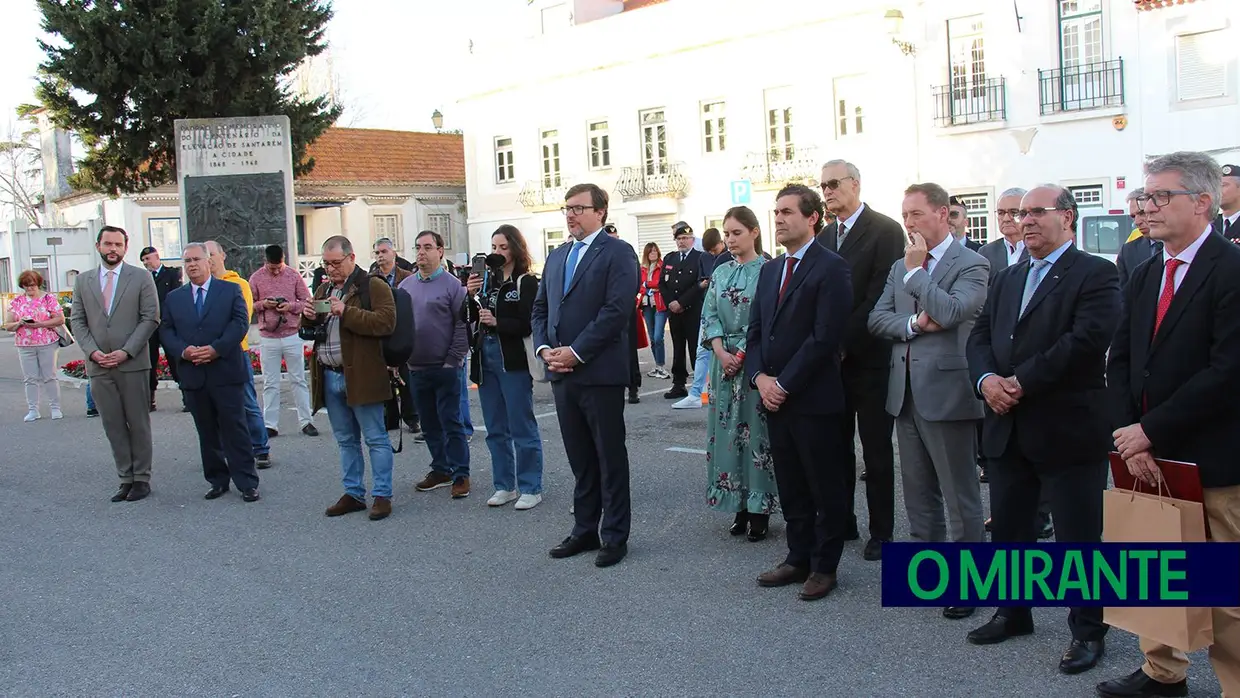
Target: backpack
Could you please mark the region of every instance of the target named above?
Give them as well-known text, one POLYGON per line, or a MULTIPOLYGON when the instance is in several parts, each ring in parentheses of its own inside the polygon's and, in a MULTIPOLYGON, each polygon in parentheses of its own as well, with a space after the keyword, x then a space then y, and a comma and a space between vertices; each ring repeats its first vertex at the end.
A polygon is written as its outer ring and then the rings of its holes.
MULTIPOLYGON (((396 324, 392 333, 381 338, 382 349, 386 366, 395 368, 406 365, 412 354, 415 328, 415 324, 411 298, 407 291, 397 288, 392 288, 396 312, 396 324)), ((382 278, 382 276, 366 274, 364 282, 357 285, 357 291, 362 309, 369 311, 371 307, 369 284, 371 278, 382 278)))

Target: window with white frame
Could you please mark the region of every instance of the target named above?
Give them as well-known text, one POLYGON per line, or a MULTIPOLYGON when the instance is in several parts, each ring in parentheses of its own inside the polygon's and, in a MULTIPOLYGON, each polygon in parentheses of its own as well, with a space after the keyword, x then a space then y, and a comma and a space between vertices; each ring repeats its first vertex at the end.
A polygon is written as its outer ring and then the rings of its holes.
POLYGON ((1227 61, 1234 56, 1234 47, 1229 54, 1225 30, 1216 30, 1175 36, 1176 88, 1178 101, 1184 101, 1222 97, 1227 96, 1227 61))
POLYGON ((793 133, 793 114, 791 89, 786 88, 764 90, 764 119, 766 130, 766 142, 769 162, 791 161, 795 155, 795 141, 793 133))
POLYGON ((509 183, 515 181, 515 173, 513 143, 510 137, 495 138, 496 180, 497 184, 509 183))
POLYGON ((554 250, 566 241, 566 233, 564 229, 544 229, 543 233, 544 251, 544 260, 548 258, 554 250))
POLYGON ((443 238, 445 249, 453 249, 453 240, 451 220, 450 214, 435 213, 437 214, 427 214, 427 229, 437 233, 443 238))
POLYGON ((399 214, 372 215, 372 231, 371 242, 384 238, 391 240, 397 250, 403 249, 400 241, 401 218, 399 214))
POLYGON ((970 240, 982 243, 989 241, 991 212, 989 206, 989 195, 985 193, 966 193, 956 195, 966 208, 967 230, 967 235, 970 240))
POLYGON ((591 170, 605 169, 611 167, 610 154, 610 148, 609 125, 607 121, 597 121, 588 123, 588 128, 590 167, 591 170))
POLYGON ((547 130, 541 132, 542 171, 542 185, 544 189, 558 188, 561 184, 560 146, 558 130, 547 130))
POLYGON ((51 292, 56 291, 52 287, 51 282, 49 257, 45 256, 30 257, 31 269, 39 274, 44 280, 44 290, 51 292))
POLYGON ((1102 0, 1057 0, 1059 19, 1060 57, 1060 69, 1068 69, 1100 62, 1104 60, 1102 0))
POLYGON ((1096 185, 1088 185, 1072 186, 1066 187, 1073 196, 1077 203, 1078 208, 1099 208, 1104 206, 1104 188, 1102 184, 1096 185))
POLYGON ((710 153, 723 152, 726 148, 726 124, 725 103, 721 101, 714 101, 701 103, 701 112, 704 153, 710 153))
POLYGON ((714 228, 720 231, 722 237, 724 219, 722 215, 712 215, 705 218, 705 226, 703 230, 714 228))
POLYGON ((170 259, 181 259, 182 253, 180 218, 152 218, 147 221, 148 231, 148 245, 154 247, 158 252, 161 258, 170 259))
POLYGON ((864 135, 864 103, 865 99, 864 78, 860 76, 835 78, 833 82, 834 104, 837 138, 860 135, 864 135))
POLYGON ((667 126, 664 110, 662 108, 642 111, 639 115, 641 127, 642 151, 642 162, 645 175, 650 176, 667 174, 669 168, 667 138, 667 126))
POLYGON ((949 50, 949 66, 951 81, 952 99, 961 106, 952 113, 972 113, 978 109, 969 109, 971 100, 984 99, 986 78, 984 47, 984 23, 981 14, 968 17, 949 19, 947 23, 949 50))

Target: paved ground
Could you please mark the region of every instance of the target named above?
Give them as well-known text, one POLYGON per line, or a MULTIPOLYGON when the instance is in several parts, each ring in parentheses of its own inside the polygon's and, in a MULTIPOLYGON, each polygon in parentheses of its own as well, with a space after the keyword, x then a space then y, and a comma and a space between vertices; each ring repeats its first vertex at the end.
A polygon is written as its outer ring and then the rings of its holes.
MULTIPOLYGON (((488 459, 481 432, 473 443, 474 495, 454 502, 445 491, 414 493, 428 461, 423 447, 406 440, 406 452, 397 456, 395 513, 388 521, 370 522, 362 514, 328 520, 322 511, 340 495, 338 460, 325 415, 315 418, 323 437, 281 436, 273 441, 274 469, 262 472, 262 502, 244 505, 236 495, 205 502, 194 431, 174 392, 161 392, 155 423, 155 494, 142 503, 108 503, 117 482, 99 420, 85 420, 82 390, 64 389, 65 420, 24 424, 19 372, 10 337, 0 341, 0 440, 6 452, 0 480, 0 696, 81 696, 496 695, 601 696, 605 695, 1088 696, 1095 681, 1130 672, 1140 661, 1134 637, 1113 631, 1101 667, 1078 677, 1062 677, 1054 669, 1067 640, 1063 610, 1040 610, 1037 634, 985 649, 965 644, 965 633, 981 621, 947 621, 930 609, 883 609, 879 601, 879 563, 864 562, 857 542, 846 548, 839 589, 823 602, 800 603, 793 589, 759 590, 753 577, 783 556, 782 526, 756 545, 726 535, 730 517, 705 508, 702 455, 667 450, 702 448, 705 411, 675 411, 656 393, 628 412, 634 515, 630 557, 614 569, 596 570, 588 556, 555 562, 546 551, 569 531, 571 479, 546 386, 537 388, 537 409, 546 442, 546 500, 534 511, 490 510, 488 459)), ((1219 687, 1200 653, 1189 676, 1192 696, 1217 696, 1219 687)), ((295 435, 295 416, 286 411, 283 430, 295 435)), ((664 389, 668 382, 646 379, 645 392, 664 389)), ((473 418, 482 424, 475 394, 473 418)))

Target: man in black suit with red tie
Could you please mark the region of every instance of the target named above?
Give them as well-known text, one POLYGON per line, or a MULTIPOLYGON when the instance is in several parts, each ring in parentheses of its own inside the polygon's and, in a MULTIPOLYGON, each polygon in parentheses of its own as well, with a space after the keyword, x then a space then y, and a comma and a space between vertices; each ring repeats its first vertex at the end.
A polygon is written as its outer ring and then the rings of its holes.
MULTIPOLYGON (((1143 195, 1136 200, 1145 212, 1151 238, 1163 242, 1163 252, 1136 268, 1124 292, 1123 310, 1109 356, 1108 391, 1114 411, 1114 444, 1132 474, 1154 489, 1161 475, 1154 458, 1195 463, 1199 469, 1206 516, 1213 541, 1240 542, 1240 412, 1230 408, 1240 385, 1240 248, 1211 230, 1221 193, 1221 168, 1205 153, 1177 152, 1147 162, 1143 195)), ((1188 695, 1186 676, 1189 659, 1180 651, 1144 638, 1139 643, 1147 662, 1130 675, 1098 684, 1097 694, 1111 698, 1188 695)), ((1223 694, 1240 697, 1240 608, 1217 608, 1213 610, 1214 643, 1208 652, 1223 694)))
MULTIPOLYGON (((988 463, 992 511, 992 540, 997 543, 1031 543, 1037 541, 1037 511, 1041 498, 1049 499, 1058 542, 1098 543, 1102 534, 1102 494, 1107 484, 1107 455, 1111 445, 1107 420, 1099 405, 1105 398, 1105 359, 1120 310, 1119 275, 1113 263, 1075 248, 1078 209, 1072 194, 1064 188, 1050 185, 1034 188, 1023 197, 1018 215, 1029 259, 1000 272, 966 344, 970 378, 978 395, 986 401, 982 446, 988 463)), ((1107 630, 1100 607, 1070 609, 1067 621, 1073 638, 1058 667, 1062 673, 1076 674, 1094 667, 1102 655, 1107 630)), ((967 635, 971 644, 992 644, 1033 632, 1033 615, 1028 607, 1000 607, 991 620, 967 635)))
POLYGON ((750 313, 744 368, 766 411, 771 450, 789 549, 785 562, 758 576, 758 584, 769 588, 802 582, 801 600, 822 599, 837 586, 837 569, 848 531, 847 465, 842 455, 841 439, 845 400, 840 371, 840 350, 852 305, 851 273, 847 261, 813 241, 822 228, 824 206, 817 192, 802 185, 789 185, 778 193, 775 212, 776 239, 788 252, 762 267, 750 313))

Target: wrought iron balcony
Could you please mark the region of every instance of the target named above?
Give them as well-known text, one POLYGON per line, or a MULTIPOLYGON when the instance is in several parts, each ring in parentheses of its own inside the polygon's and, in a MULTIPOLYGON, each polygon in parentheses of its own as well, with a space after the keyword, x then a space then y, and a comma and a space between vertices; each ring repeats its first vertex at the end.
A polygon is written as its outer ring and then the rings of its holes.
POLYGON ((941 127, 1006 120, 1006 87, 1004 78, 1000 77, 985 80, 967 81, 957 81, 951 85, 939 86, 932 88, 935 124, 941 127))
POLYGON ((817 184, 823 162, 818 148, 813 146, 802 147, 786 146, 779 148, 773 148, 766 151, 748 153, 742 166, 742 177, 756 184, 774 184, 803 183, 810 179, 817 184))
POLYGON ((1079 111, 1124 105, 1124 81, 1123 58, 1114 60, 1039 71, 1041 115, 1047 115, 1062 112, 1079 111))
POLYGON ((568 188, 564 183, 567 179, 560 176, 552 178, 545 178, 527 181, 518 196, 519 203, 526 209, 530 211, 537 211, 557 209, 564 204, 564 196, 568 188))
POLYGON ((682 198, 687 192, 689 179, 685 176, 683 163, 664 163, 651 166, 623 167, 616 184, 616 189, 626 201, 631 200, 657 197, 682 198))

